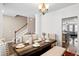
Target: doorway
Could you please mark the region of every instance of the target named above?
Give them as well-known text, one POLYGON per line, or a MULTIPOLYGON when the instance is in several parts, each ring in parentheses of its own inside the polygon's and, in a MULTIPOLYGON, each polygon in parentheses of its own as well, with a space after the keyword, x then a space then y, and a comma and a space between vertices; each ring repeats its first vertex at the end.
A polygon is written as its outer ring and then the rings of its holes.
POLYGON ((62 47, 68 48, 69 47, 75 47, 75 49, 78 45, 78 17, 76 16, 74 16, 72 17, 63 18, 62 21, 62 47))

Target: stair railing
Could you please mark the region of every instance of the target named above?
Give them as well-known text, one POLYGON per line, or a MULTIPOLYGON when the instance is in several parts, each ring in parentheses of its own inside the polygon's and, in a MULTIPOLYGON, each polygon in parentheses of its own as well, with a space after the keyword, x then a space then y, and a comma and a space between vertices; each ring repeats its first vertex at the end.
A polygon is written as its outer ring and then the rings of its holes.
POLYGON ((16 33, 20 31, 22 29, 27 25, 27 23, 24 25, 13 33, 15 33, 15 38, 14 43, 16 43, 16 33))

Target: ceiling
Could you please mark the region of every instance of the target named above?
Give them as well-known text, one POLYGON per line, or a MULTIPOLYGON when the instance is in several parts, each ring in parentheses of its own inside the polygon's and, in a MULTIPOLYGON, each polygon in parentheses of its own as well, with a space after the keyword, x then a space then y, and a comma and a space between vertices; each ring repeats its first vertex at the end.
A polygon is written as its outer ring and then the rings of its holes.
MULTIPOLYGON (((36 13, 39 13, 38 6, 40 4, 36 3, 5 3, 3 4, 4 8, 4 14, 9 15, 13 15, 13 16, 18 14, 28 16, 32 16, 36 13)), ((67 7, 73 5, 77 3, 49 3, 49 6, 48 13, 54 11, 67 7)))

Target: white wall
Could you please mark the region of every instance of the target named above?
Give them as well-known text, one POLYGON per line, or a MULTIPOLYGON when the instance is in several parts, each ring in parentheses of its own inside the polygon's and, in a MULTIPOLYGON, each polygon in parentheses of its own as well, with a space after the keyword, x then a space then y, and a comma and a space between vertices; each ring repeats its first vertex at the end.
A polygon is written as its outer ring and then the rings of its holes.
POLYGON ((2 12, 2 8, 3 8, 2 4, 0 4, 0 38, 2 38, 3 30, 3 24, 2 26, 3 22, 3 19, 2 14, 3 16, 2 12))
MULTIPOLYGON (((25 17, 20 16, 22 17, 18 16, 20 17, 7 16, 3 16, 3 37, 7 40, 5 41, 10 41, 15 38, 15 31, 22 27, 23 26, 27 23, 27 18, 25 17)), ((27 27, 26 25, 26 27, 25 30, 27 27)), ((27 32, 27 31, 26 30, 26 32, 27 32)))
POLYGON ((61 43, 62 41, 62 18, 70 17, 74 16, 78 16, 79 18, 79 4, 75 4, 77 5, 74 5, 61 9, 60 10, 49 13, 43 16, 42 17, 42 32, 48 32, 46 33, 52 32, 56 33, 58 37, 57 38, 59 45, 63 44, 61 43))

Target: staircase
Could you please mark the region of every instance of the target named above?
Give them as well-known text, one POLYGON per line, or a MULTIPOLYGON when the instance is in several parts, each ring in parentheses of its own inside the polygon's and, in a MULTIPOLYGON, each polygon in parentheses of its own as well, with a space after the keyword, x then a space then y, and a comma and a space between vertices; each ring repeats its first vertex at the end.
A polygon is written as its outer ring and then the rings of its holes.
POLYGON ((35 24, 34 23, 35 23, 35 18, 34 17, 28 17, 27 23, 23 26, 17 30, 15 31, 15 43, 18 43, 19 42, 20 43, 20 42, 23 42, 23 37, 25 34, 31 34, 31 33, 34 33, 35 30, 34 30, 35 27, 34 27, 35 24), (30 19, 31 19, 31 20, 30 19), (32 20, 33 19, 33 20, 32 20), (33 28, 34 27, 34 28, 33 28))
MULTIPOLYGON (((20 42, 23 42, 24 39, 23 36, 26 36, 26 34, 31 34, 29 30, 30 28, 28 28, 30 24, 29 23, 30 21, 28 21, 26 24, 19 28, 18 30, 14 31, 15 34, 15 38, 14 41, 15 43, 20 43, 20 42)), ((0 56, 7 56, 7 55, 11 55, 12 54, 12 55, 17 55, 13 53, 13 50, 12 53, 10 53, 11 48, 8 47, 12 45, 10 43, 13 43, 14 44, 13 41, 10 42, 10 41, 9 42, 5 42, 5 43, 0 45, 0 56), (13 54, 12 53, 13 53, 13 54)), ((25 37, 25 40, 26 40, 26 37, 25 37)), ((31 35, 30 35, 31 36, 31 35)), ((0 42, 1 43, 1 42, 0 42)))
POLYGON ((17 30, 15 32, 15 43, 19 43, 23 41, 23 38, 22 37, 28 32, 27 23, 26 24, 17 30))

